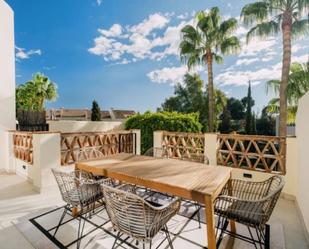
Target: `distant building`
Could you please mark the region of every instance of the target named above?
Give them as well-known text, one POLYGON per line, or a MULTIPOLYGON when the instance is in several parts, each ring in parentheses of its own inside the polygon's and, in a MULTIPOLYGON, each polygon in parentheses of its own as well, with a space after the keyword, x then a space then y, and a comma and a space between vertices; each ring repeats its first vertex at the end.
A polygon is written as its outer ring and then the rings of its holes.
MULTIPOLYGON (((46 110, 46 119, 49 120, 71 120, 80 121, 91 120, 91 110, 87 109, 71 109, 61 108, 59 109, 50 109, 46 110)), ((136 114, 136 112, 132 110, 117 110, 112 108, 110 111, 106 110, 101 111, 101 116, 102 120, 121 120, 136 114)))

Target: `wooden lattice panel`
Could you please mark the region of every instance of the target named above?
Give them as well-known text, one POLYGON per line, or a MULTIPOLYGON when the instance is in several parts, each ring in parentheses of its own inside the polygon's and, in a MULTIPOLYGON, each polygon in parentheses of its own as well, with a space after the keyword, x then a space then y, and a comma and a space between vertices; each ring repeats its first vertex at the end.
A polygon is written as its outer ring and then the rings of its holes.
POLYGON ((108 155, 112 155, 124 152, 129 153, 133 153, 133 133, 61 133, 61 164, 64 165, 72 164, 79 161, 85 161, 94 159, 101 158, 108 155))
POLYGON ((220 134, 218 137, 219 146, 217 150, 217 164, 227 166, 238 168, 242 168, 270 173, 286 174, 286 139, 282 137, 258 136, 227 134, 220 134))
POLYGON ((19 159, 31 165, 33 164, 33 137, 31 133, 27 133, 19 132, 13 134, 13 146, 14 156, 19 159))
POLYGON ((164 132, 163 134, 162 147, 164 154, 168 156, 169 158, 190 159, 194 161, 204 162, 205 139, 204 135, 196 133, 164 132))

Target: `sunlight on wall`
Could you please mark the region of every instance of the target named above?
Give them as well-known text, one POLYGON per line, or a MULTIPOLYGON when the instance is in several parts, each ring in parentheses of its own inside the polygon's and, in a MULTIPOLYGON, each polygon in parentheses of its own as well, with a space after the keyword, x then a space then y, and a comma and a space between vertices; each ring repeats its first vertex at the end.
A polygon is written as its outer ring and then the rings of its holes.
POLYGON ((1 0, 0 3, 0 70, 0 112, 1 116, 0 121, 0 169, 8 169, 9 161, 9 154, 8 149, 9 143, 8 136, 6 132, 7 130, 11 130, 15 128, 15 65, 15 61, 14 34, 14 14, 12 10, 5 2, 1 0))

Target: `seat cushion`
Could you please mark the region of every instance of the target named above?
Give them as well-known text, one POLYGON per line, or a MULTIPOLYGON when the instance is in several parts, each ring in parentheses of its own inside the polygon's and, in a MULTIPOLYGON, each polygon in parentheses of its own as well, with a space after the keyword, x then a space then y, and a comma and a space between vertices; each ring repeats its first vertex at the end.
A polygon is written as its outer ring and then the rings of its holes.
POLYGON ((96 185, 83 185, 79 188, 77 189, 73 189, 67 193, 71 203, 75 203, 75 205, 83 204, 84 205, 88 205, 98 200, 103 198, 103 194, 101 190, 100 186, 95 184, 96 185))
POLYGON ((240 223, 250 224, 255 225, 259 225, 262 221, 265 214, 265 213, 261 205, 258 205, 258 203, 250 202, 238 201, 236 201, 225 207, 220 205, 216 205, 215 209, 215 213, 220 216, 226 217, 227 218, 232 219, 240 223))

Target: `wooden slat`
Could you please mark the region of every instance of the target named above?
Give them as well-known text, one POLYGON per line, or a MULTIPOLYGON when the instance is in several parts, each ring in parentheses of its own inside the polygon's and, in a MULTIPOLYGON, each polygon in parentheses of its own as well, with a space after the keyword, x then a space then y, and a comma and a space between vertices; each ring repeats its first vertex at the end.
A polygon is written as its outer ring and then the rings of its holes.
POLYGON ((227 134, 218 134, 219 145, 217 152, 217 162, 219 165, 230 166, 237 168, 245 168, 251 170, 256 170, 262 172, 281 174, 286 174, 286 140, 284 137, 266 136, 249 135, 227 134))
POLYGON ((17 133, 13 133, 13 146, 14 156, 19 159, 26 162, 31 165, 33 164, 33 137, 31 133, 27 132, 23 133, 24 132, 15 132, 17 133))
POLYGON ((125 131, 124 132, 106 133, 100 133, 96 132, 92 133, 61 133, 61 165, 68 165, 76 163, 78 160, 78 155, 82 155, 84 160, 89 160, 104 156, 116 154, 123 152, 129 153, 133 153, 134 149, 134 144, 133 133, 125 131))

